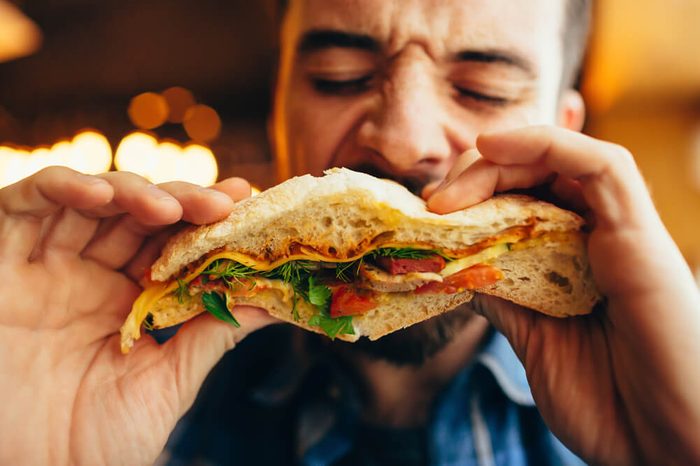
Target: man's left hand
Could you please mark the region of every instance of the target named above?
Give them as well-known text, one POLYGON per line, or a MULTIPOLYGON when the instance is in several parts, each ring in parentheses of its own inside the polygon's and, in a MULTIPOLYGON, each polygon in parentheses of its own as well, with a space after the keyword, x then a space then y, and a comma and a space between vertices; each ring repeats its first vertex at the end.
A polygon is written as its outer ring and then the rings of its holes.
POLYGON ((486 296, 475 297, 475 306, 508 338, 525 367, 536 403, 552 431, 569 447, 589 462, 609 464, 700 464, 700 367, 696 361, 700 351, 700 295, 683 257, 660 220, 633 158, 625 148, 557 127, 531 127, 478 137, 478 153, 467 152, 440 186, 426 191, 429 208, 439 214, 461 209, 487 199, 497 192, 549 183, 552 192, 566 203, 584 210, 593 227, 588 242, 588 253, 595 281, 608 302, 605 310, 581 318, 557 319, 529 311, 502 300, 486 296))

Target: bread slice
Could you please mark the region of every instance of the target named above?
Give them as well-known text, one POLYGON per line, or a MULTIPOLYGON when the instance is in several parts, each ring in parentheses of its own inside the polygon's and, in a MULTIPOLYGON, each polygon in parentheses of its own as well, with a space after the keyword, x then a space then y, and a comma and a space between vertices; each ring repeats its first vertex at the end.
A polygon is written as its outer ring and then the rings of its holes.
MULTIPOLYGON (((512 249, 486 261, 503 272, 504 278, 492 286, 450 294, 417 294, 413 292, 377 293, 378 307, 352 319, 354 334, 337 336, 352 342, 363 336, 374 339, 453 309, 472 298, 475 292, 497 296, 552 316, 561 317, 589 313, 600 296, 592 280, 587 259, 582 219, 574 213, 526 196, 501 195, 464 210, 445 215, 428 212, 423 201, 398 184, 346 169, 330 169, 324 177, 303 176, 291 179, 254 197, 239 202, 227 219, 211 225, 187 228, 171 239, 151 269, 151 280, 162 285, 184 276, 211 254, 231 251, 267 264, 296 255, 302 250, 309 250, 318 256, 337 261, 350 260, 379 247, 398 246, 436 249, 451 257, 463 257, 472 254, 475 247, 500 241, 517 231, 512 249)), ((272 286, 241 296, 229 296, 229 306, 244 304, 265 308, 275 317, 315 332, 322 330, 306 323, 319 309, 302 299, 297 299, 296 314, 292 311, 294 295, 291 285, 278 280, 270 280, 272 286)), ((152 326, 162 328, 185 321, 204 311, 200 295, 183 301, 171 292, 149 303, 152 326)), ((122 347, 127 350, 140 335, 139 328, 145 316, 144 311, 133 310, 122 329, 122 347)))
POLYGON ((468 209, 441 216, 426 210, 425 202, 397 183, 341 168, 327 170, 325 177, 302 176, 293 178, 258 195, 239 202, 227 219, 211 225, 187 229, 176 236, 165 247, 161 256, 151 267, 151 280, 165 281, 175 276, 185 266, 214 250, 221 249, 240 252, 260 260, 273 260, 289 256, 295 244, 305 245, 329 257, 349 258, 365 250, 372 244, 386 243, 426 245, 458 254, 468 246, 495 235, 510 227, 532 225, 534 235, 550 231, 578 231, 583 224, 582 219, 573 213, 525 196, 507 195, 492 198, 468 209))
MULTIPOLYGON (((407 292, 401 293, 385 293, 377 295, 379 303, 378 307, 361 316, 355 316, 352 321, 354 334, 340 334, 335 337, 345 341, 354 342, 363 335, 375 340, 389 333, 425 320, 455 308, 459 305, 472 300, 473 292, 465 291, 457 294, 431 294, 415 295, 407 292)), ((288 284, 280 284, 280 289, 266 289, 248 297, 229 297, 229 306, 248 305, 265 309, 274 317, 314 332, 324 334, 319 328, 306 323, 317 311, 312 305, 300 298, 297 302, 296 309, 299 319, 295 319, 292 311, 291 288, 288 284)), ((193 296, 183 304, 171 295, 160 300, 151 311, 153 328, 166 328, 188 320, 205 311, 198 295, 193 296)), ((233 313, 235 317, 235 307, 233 313)))

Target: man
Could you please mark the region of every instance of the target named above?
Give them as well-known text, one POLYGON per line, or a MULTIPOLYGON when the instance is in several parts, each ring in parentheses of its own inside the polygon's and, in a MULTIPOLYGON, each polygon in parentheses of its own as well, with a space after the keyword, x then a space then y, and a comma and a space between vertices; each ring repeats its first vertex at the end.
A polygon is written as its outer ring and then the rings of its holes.
MULTIPOLYGON (((568 463, 575 461, 543 428, 531 400, 552 432, 585 462, 607 464, 700 464, 700 369, 689 355, 700 354, 700 297, 685 263, 659 219, 630 154, 622 148, 578 134, 583 116, 582 100, 570 88, 572 71, 566 31, 574 21, 564 11, 576 3, 539 0, 411 0, 296 0, 286 9, 274 120, 274 142, 279 156, 296 174, 340 164, 395 178, 423 195, 436 213, 463 208, 504 190, 547 183, 556 196, 586 211, 594 224, 588 248, 595 278, 608 303, 605 308, 586 318, 554 320, 493 299, 477 301, 472 307, 487 319, 460 309, 369 346, 329 345, 313 340, 301 352, 330 355, 321 366, 303 367, 293 358, 268 380, 259 376, 279 356, 254 335, 224 360, 238 371, 216 372, 203 391, 206 396, 173 436, 173 460, 259 464, 275 458, 312 464, 403 461, 448 464, 568 463), (505 335, 525 367, 532 397, 497 334, 490 333, 486 319, 505 335), (319 382, 338 381, 321 397, 319 382), (205 431, 191 427, 204 419, 212 421, 205 431), (253 393, 236 388, 260 383, 253 393), (205 401, 226 400, 236 409, 205 401), (235 388, 214 384, 224 378, 235 388)), ((0 419, 0 464, 148 464, 158 456, 175 425, 192 403, 207 373, 226 351, 272 319, 256 308, 238 308, 239 330, 203 316, 187 324, 163 346, 144 338, 126 358, 118 353, 118 328, 140 288, 135 284, 176 222, 206 223, 223 217, 250 189, 243 180, 226 180, 206 191, 180 182, 154 186, 129 173, 112 173, 90 178, 56 167, 0 191, 0 293, 1 395, 6 402, 0 419)))

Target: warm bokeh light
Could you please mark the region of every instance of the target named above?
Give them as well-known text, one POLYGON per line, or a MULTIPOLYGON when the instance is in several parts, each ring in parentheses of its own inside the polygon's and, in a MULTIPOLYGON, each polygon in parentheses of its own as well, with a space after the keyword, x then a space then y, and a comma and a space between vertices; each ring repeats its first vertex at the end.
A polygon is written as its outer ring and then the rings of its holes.
MULTIPOLYGON (((68 166, 84 173, 95 174, 105 172, 110 169, 112 161, 112 150, 109 142, 106 137, 99 133, 92 131, 85 131, 74 137, 72 143, 72 156, 73 162, 68 166)), ((56 151, 56 148, 60 143, 52 147, 52 151, 56 151)))
POLYGON ((196 144, 189 145, 184 148, 172 141, 158 142, 153 136, 140 132, 135 132, 125 137, 117 148, 115 156, 115 165, 118 170, 130 171, 145 177, 154 183, 159 183, 171 181, 185 181, 204 186, 215 184, 218 174, 218 168, 216 160, 212 152, 209 148, 196 144))
POLYGON ((135 126, 142 129, 151 129, 159 127, 165 122, 168 117, 169 111, 168 104, 166 100, 162 95, 150 92, 146 92, 134 97, 131 101, 128 110, 128 114, 130 119, 135 126))
POLYGON ((17 8, 4 0, 0 0, 0 62, 7 61, 31 54, 38 49, 41 44, 42 36, 38 27, 17 8))
POLYGON ((213 108, 200 104, 192 107, 186 112, 183 125, 189 137, 198 142, 210 142, 216 139, 219 135, 221 128, 221 121, 219 116, 213 108))
POLYGON ((104 136, 93 131, 84 131, 77 135, 70 141, 60 141, 50 147, 39 147, 32 150, 25 148, 15 148, 7 146, 0 146, 0 187, 6 186, 31 175, 49 166, 64 166, 88 174, 96 174, 109 171, 112 160, 112 153, 110 144, 104 136))
POLYGON ((167 121, 171 123, 183 123, 187 110, 196 104, 193 94, 188 90, 182 87, 177 86, 166 89, 161 94, 167 102, 169 109, 167 121))

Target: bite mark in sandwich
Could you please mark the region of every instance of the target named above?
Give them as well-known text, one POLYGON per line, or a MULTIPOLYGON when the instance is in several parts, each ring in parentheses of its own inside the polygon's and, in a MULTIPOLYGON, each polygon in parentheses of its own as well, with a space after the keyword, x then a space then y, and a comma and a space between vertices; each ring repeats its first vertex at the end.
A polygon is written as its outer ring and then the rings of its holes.
POLYGON ((345 169, 332 169, 322 178, 307 176, 295 178, 240 203, 228 219, 213 225, 189 229, 173 238, 151 270, 143 290, 122 328, 122 351, 126 353, 140 335, 141 325, 159 329, 183 322, 205 311, 236 326, 234 305, 247 304, 265 308, 275 317, 331 337, 352 341, 364 335, 373 339, 449 310, 471 299, 475 291, 492 294, 555 316, 575 315, 589 312, 599 297, 591 280, 585 253, 585 235, 581 232, 582 220, 574 214, 525 196, 501 196, 466 210, 442 216, 425 211, 425 203, 397 184, 345 169), (571 287, 567 292, 547 278, 553 273, 568 279, 571 287))

